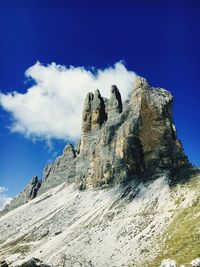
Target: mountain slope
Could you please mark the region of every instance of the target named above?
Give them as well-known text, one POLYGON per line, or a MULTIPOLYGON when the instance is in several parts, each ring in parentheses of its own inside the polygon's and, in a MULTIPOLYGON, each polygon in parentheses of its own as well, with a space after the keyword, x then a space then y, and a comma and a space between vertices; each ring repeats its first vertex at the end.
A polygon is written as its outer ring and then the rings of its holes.
POLYGON ((51 190, 32 201, 8 213, 0 219, 0 234, 1 238, 0 255, 8 256, 14 253, 27 254, 40 259, 52 266, 151 266, 157 267, 165 257, 173 258, 180 263, 188 262, 199 256, 200 247, 199 230, 199 218, 200 214, 199 197, 200 182, 199 175, 194 175, 188 182, 169 187, 168 176, 164 175, 152 182, 140 183, 133 183, 125 187, 117 186, 111 189, 78 191, 73 184, 67 186, 63 184, 51 190))

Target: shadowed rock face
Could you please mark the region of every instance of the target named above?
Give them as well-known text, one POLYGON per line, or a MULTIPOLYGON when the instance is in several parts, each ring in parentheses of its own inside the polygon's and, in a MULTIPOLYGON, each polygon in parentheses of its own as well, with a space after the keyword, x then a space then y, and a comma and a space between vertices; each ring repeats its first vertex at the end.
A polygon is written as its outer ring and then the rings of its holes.
MULTIPOLYGON (((167 171, 172 177, 180 171, 190 167, 188 160, 184 153, 180 140, 177 137, 175 126, 172 117, 172 95, 166 90, 159 88, 151 88, 144 78, 137 77, 134 88, 128 100, 122 104, 121 96, 118 89, 114 84, 111 88, 110 99, 103 98, 98 89, 94 93, 88 93, 84 103, 82 117, 82 130, 80 142, 76 149, 72 145, 68 145, 64 150, 62 155, 52 164, 45 168, 41 188, 37 191, 40 194, 55 186, 64 182, 70 183, 75 181, 79 189, 92 188, 106 186, 110 186, 135 179, 151 179, 162 172, 167 171)), ((16 198, 13 202, 22 204, 27 201, 22 192, 19 202, 16 198)))
POLYGON ((107 119, 107 115, 105 111, 105 104, 103 99, 100 94, 99 90, 96 90, 94 94, 93 93, 89 93, 86 98, 84 104, 84 106, 82 116, 82 143, 81 150, 83 146, 85 141, 87 142, 87 135, 91 132, 93 132, 100 129, 102 125, 107 119))
POLYGON ((11 266, 20 267, 50 267, 50 266, 44 263, 38 259, 36 258, 29 257, 26 259, 27 258, 21 259, 19 259, 14 262, 14 265, 12 264, 7 263, 5 260, 0 261, 0 267, 7 267, 11 266))

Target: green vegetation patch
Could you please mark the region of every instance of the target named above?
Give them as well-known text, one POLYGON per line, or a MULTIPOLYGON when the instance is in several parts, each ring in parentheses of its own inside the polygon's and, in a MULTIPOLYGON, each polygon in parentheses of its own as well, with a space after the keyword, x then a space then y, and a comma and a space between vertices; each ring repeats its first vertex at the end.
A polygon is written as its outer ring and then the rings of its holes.
POLYGON ((4 246, 3 249, 7 251, 12 254, 17 253, 24 253, 28 252, 30 248, 29 247, 28 243, 34 240, 34 239, 31 235, 31 234, 27 235, 23 235, 16 239, 11 241, 4 246))
MULTIPOLYGON (((163 236, 163 240, 165 240, 164 245, 160 253, 147 267, 158 267, 163 260, 168 258, 173 259, 179 264, 185 264, 189 263, 194 259, 200 257, 200 183, 196 179, 191 181, 187 184, 187 188, 194 189, 196 186, 197 195, 199 191, 199 194, 194 199, 191 205, 175 212, 177 213, 167 229, 166 230, 163 236)), ((178 198, 178 203, 180 200, 178 198)))

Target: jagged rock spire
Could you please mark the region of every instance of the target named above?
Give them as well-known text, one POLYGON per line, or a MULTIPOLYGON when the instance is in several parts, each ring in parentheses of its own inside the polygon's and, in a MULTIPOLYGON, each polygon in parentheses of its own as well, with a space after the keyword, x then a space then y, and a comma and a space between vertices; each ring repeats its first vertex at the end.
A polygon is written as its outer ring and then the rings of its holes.
POLYGON ((88 141, 88 136, 95 131, 99 130, 104 122, 107 120, 107 115, 105 109, 105 104, 104 100, 101 95, 99 90, 97 89, 93 95, 93 93, 89 93, 86 97, 83 108, 82 119, 82 129, 81 140, 80 151, 82 151, 83 147, 88 141))
POLYGON ((146 79, 140 76, 136 76, 135 80, 135 84, 134 89, 135 90, 143 88, 148 88, 149 86, 149 85, 146 79))
POLYGON ((93 93, 89 93, 86 97, 84 104, 83 110, 82 121, 82 133, 85 134, 89 133, 92 130, 98 130, 106 119, 107 119, 107 116, 105 110, 105 104, 103 98, 102 98, 99 90, 97 89, 93 95, 93 93))
POLYGON ((94 94, 94 96, 92 106, 92 113, 91 128, 92 130, 96 130, 100 129, 101 126, 107 118, 107 116, 105 110, 105 104, 103 98, 102 98, 99 90, 97 89, 94 94))
POLYGON ((111 86, 110 97, 108 101, 108 104, 107 109, 108 119, 113 118, 115 118, 118 114, 122 112, 122 104, 121 95, 116 85, 113 85, 111 86))
POLYGON ((88 133, 91 129, 91 115, 93 99, 94 97, 93 93, 89 92, 91 93, 88 93, 85 99, 83 108, 82 119, 82 133, 88 133))

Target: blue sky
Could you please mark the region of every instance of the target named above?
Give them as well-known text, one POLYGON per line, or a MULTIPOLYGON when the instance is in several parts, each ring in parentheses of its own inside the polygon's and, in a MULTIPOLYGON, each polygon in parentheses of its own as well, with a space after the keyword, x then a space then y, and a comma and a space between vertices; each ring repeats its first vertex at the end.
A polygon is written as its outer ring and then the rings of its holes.
MULTIPOLYGON (((27 89, 39 83, 52 85, 52 88, 56 88, 56 77, 63 71, 69 72, 69 65, 76 67, 82 66, 87 70, 93 66, 97 69, 104 69, 105 78, 100 77, 101 84, 110 74, 110 70, 117 73, 115 63, 122 60, 125 65, 124 74, 120 77, 123 86, 123 75, 129 75, 133 71, 147 79, 152 86, 164 87, 174 95, 174 118, 180 139, 191 162, 199 166, 200 162, 199 152, 200 148, 199 132, 200 128, 199 120, 200 114, 199 107, 200 91, 199 87, 200 81, 200 2, 192 0, 172 1, 72 1, 35 0, 23 1, 1 1, 0 3, 0 90, 4 95, 14 91, 21 95, 27 93, 27 89), (51 68, 55 68, 52 73, 48 73, 51 68), (67 66, 64 70, 59 65, 67 66), (54 67, 49 64, 55 61, 54 67)), ((15 121, 12 117, 16 115, 16 102, 9 103, 12 107, 12 113, 8 112, 1 106, 0 111, 0 185, 10 190, 1 190, 0 194, 5 198, 19 193, 32 176, 37 174, 41 177, 44 166, 53 159, 60 154, 67 140, 67 135, 63 137, 63 126, 56 126, 48 129, 48 119, 47 126, 48 132, 37 127, 31 129, 28 137, 25 129, 15 132, 10 131, 15 121)), ((26 102, 23 116, 29 115, 27 109, 33 102, 26 102)), ((75 142, 77 130, 71 133, 70 139, 75 142)), ((70 104, 72 90, 67 92, 66 98, 70 104)), ((68 117, 66 123, 66 131, 71 131, 68 117)), ((76 94, 73 99, 78 99, 76 94)), ((78 69, 75 68, 76 76, 78 69)), ((73 111, 72 107, 67 109, 73 111)), ((85 93, 86 88, 81 93, 85 93)))

